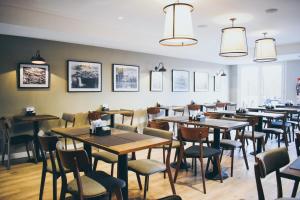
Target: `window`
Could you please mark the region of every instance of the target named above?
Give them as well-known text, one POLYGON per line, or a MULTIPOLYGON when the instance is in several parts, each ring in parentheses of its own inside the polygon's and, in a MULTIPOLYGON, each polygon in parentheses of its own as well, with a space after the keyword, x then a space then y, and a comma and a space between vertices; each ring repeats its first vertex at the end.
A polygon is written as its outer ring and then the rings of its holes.
POLYGON ((266 99, 271 99, 273 100, 278 99, 282 99, 283 93, 282 94, 283 88, 283 65, 279 63, 273 63, 271 64, 242 65, 238 66, 238 105, 241 107, 247 107, 256 106, 260 105, 264 103, 266 99))

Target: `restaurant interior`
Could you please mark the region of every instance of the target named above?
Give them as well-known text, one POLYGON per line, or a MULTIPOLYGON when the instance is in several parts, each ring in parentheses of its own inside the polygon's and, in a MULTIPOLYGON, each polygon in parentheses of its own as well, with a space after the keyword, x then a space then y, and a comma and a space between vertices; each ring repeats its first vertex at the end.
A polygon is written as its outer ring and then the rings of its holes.
POLYGON ((0 200, 62 200, 67 199, 144 200, 148 199, 169 200, 269 200, 273 199, 288 200, 300 199, 300 107, 300 0, 136 0, 0 0, 0 148, 1 152, 0 177, 0 200))

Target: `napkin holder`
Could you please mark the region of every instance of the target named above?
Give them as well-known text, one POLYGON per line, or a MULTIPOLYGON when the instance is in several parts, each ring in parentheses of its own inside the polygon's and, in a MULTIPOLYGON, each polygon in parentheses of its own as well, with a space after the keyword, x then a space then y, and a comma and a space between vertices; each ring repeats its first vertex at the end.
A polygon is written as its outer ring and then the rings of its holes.
POLYGON ((200 122, 204 122, 206 119, 207 118, 203 115, 200 115, 196 117, 196 120, 200 122))
POLYGON ((111 131, 110 127, 106 126, 102 126, 104 127, 96 127, 94 130, 94 131, 93 135, 100 136, 106 136, 111 135, 111 131))
POLYGON ((36 107, 31 106, 27 106, 25 109, 25 116, 35 116, 36 115, 35 108, 36 107))

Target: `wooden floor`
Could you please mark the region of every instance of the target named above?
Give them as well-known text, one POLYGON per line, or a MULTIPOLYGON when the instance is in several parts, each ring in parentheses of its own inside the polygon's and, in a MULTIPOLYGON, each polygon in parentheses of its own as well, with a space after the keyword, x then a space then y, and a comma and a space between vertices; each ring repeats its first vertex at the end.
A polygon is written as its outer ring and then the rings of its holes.
MULTIPOLYGON (((253 156, 249 155, 252 149, 251 149, 250 145, 247 150, 250 169, 247 172, 241 152, 236 151, 235 158, 234 176, 227 179, 221 184, 219 181, 215 181, 207 180, 207 194, 203 194, 202 181, 198 166, 198 175, 195 177, 191 171, 187 172, 183 171, 180 173, 176 184, 175 185, 177 194, 181 196, 185 200, 196 200, 200 199, 219 200, 243 200, 245 199, 250 200, 257 199, 255 180, 253 169, 254 161, 253 156)), ((0 169, 0 200, 19 200, 28 199, 33 200, 38 199, 41 174, 41 168, 42 164, 23 163, 21 164, 13 164, 11 170, 7 170, 1 164, 0 169)), ((157 199, 171 194, 171 189, 168 180, 163 178, 163 174, 155 174, 150 177, 150 184, 147 199, 157 199)), ((265 191, 266 199, 272 199, 276 198, 276 186, 275 175, 273 174, 262 181, 263 183, 265 191)), ((129 172, 129 195, 130 199, 142 199, 142 192, 138 188, 136 177, 132 172, 129 172)), ((52 179, 51 175, 47 175, 44 195, 44 199, 52 199, 52 179)), ((289 197, 292 190, 293 182, 288 180, 283 180, 284 196, 289 197)), ((230 170, 230 158, 227 153, 222 161, 222 167, 229 172, 230 170)), ((296 156, 294 143, 290 143, 289 150, 291 160, 295 160, 296 156)), ((110 165, 100 162, 97 168, 110 173, 110 165)), ((162 159, 161 150, 153 150, 152 158, 162 159)), ((267 149, 276 148, 276 142, 272 140, 271 144, 267 144, 267 149)), ((144 152, 138 152, 137 158, 145 158, 146 153, 144 152)), ((59 179, 59 191, 61 183, 59 179)))

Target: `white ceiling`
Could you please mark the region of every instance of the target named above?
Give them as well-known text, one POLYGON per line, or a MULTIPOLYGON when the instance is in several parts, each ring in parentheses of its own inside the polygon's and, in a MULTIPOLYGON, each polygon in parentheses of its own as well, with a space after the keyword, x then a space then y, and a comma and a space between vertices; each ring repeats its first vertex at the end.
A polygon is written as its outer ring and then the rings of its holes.
POLYGON ((160 46, 158 42, 162 37, 164 26, 163 6, 173 1, 165 0, 53 0, 0 0, 0 34, 6 34, 53 40, 135 51, 218 63, 225 64, 240 64, 252 62, 254 41, 260 37, 262 32, 267 31, 269 35, 277 39, 279 60, 300 59, 300 0, 190 0, 194 6, 193 19, 194 33, 199 42, 196 46, 186 47, 168 47, 160 46), (243 58, 223 58, 218 56, 221 29, 230 25, 229 17, 237 17, 236 24, 247 28, 248 43, 250 55, 243 58), (268 14, 264 11, 270 8, 278 8, 278 13, 268 14))

